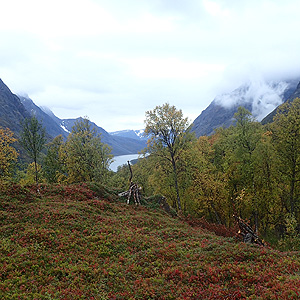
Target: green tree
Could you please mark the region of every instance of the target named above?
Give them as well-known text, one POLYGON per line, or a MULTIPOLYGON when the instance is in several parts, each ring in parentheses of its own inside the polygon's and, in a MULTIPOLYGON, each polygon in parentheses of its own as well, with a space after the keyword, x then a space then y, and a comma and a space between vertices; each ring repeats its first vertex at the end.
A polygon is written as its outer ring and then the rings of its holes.
POLYGON ((274 145, 277 150, 277 154, 280 158, 281 163, 280 164, 281 178, 286 184, 288 188, 287 195, 283 198, 287 198, 286 205, 288 211, 292 214, 297 214, 299 203, 298 199, 300 175, 300 99, 298 98, 291 102, 286 102, 280 107, 272 125, 271 129, 273 133, 273 141, 274 145))
POLYGON ((146 112, 145 126, 146 124, 145 134, 151 136, 148 142, 148 152, 158 156, 169 163, 172 171, 173 182, 175 187, 177 204, 177 208, 180 212, 182 210, 180 196, 178 181, 178 174, 177 165, 181 155, 182 151, 191 140, 193 136, 188 129, 188 119, 183 117, 183 114, 181 110, 177 110, 175 106, 171 106, 167 103, 161 106, 157 106, 152 110, 146 112))
POLYGON ((41 123, 37 119, 34 115, 30 118, 26 118, 22 124, 21 143, 31 159, 33 160, 35 173, 35 181, 38 185, 38 165, 37 165, 39 157, 45 145, 46 140, 45 135, 45 130, 41 123))
POLYGON ((8 128, 4 129, 0 127, 0 178, 3 178, 9 176, 11 169, 13 165, 17 160, 18 154, 14 147, 10 145, 16 141, 16 140, 13 136, 13 132, 9 129, 8 128))
POLYGON ((42 166, 39 164, 38 163, 36 167, 33 162, 29 164, 28 165, 26 170, 19 171, 18 175, 19 183, 22 185, 35 184, 36 182, 36 177, 35 179, 36 173, 36 169, 38 170, 39 174, 39 183, 45 182, 44 181, 42 169, 42 166))
POLYGON ((254 159, 253 155, 255 150, 259 144, 261 139, 262 129, 260 123, 256 122, 249 111, 243 107, 239 107, 238 111, 234 116, 236 120, 236 131, 237 137, 236 142, 237 142, 235 154, 238 164, 236 165, 240 176, 241 185, 243 186, 242 190, 246 190, 249 196, 249 200, 252 212, 256 228, 258 228, 258 198, 257 198, 255 182, 254 159))
POLYGON ((112 160, 111 150, 108 145, 102 143, 101 140, 100 134, 97 134, 96 130, 87 118, 79 119, 81 120, 76 121, 66 142, 61 149, 60 156, 66 167, 67 179, 68 183, 95 181, 106 181, 108 176, 109 171, 108 169, 112 160))
POLYGON ((47 153, 44 159, 43 168, 44 175, 45 177, 49 183, 55 183, 59 182, 65 172, 65 170, 63 162, 60 157, 60 149, 63 145, 64 143, 62 135, 60 135, 56 137, 51 142, 46 145, 47 151, 47 153))
POLYGON ((185 161, 185 172, 182 172, 185 178, 185 194, 184 196, 185 202, 189 201, 187 213, 200 217, 204 217, 208 220, 213 222, 226 224, 228 212, 228 205, 227 201, 228 197, 226 187, 227 182, 226 182, 224 174, 217 169, 213 163, 214 154, 213 144, 215 137, 202 136, 194 143, 192 148, 185 152, 184 163, 185 161))
POLYGON ((243 107, 239 107, 237 112, 234 116, 236 124, 225 130, 223 129, 217 131, 219 137, 214 146, 216 155, 215 158, 215 164, 218 169, 226 174, 228 186, 228 190, 232 205, 232 209, 243 217, 246 218, 253 216, 256 227, 258 227, 258 198, 256 193, 254 161, 255 160, 254 153, 261 140, 262 130, 261 124, 255 121, 249 111, 243 107))
POLYGON ((280 179, 279 165, 280 161, 275 148, 272 142, 272 132, 267 130, 262 133, 260 141, 253 153, 252 160, 253 165, 255 193, 258 205, 258 211, 260 222, 260 227, 262 231, 266 233, 267 231, 274 230, 276 225, 280 223, 283 215, 284 208, 281 199, 281 193, 282 185, 280 179))

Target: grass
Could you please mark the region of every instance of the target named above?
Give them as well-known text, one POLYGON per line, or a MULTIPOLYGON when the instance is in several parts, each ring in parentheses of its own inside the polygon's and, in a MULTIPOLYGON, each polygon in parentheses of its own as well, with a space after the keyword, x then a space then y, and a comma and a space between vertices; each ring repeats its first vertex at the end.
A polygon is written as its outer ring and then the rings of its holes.
POLYGON ((300 281, 300 252, 280 252, 269 248, 243 244, 231 237, 221 237, 198 226, 192 226, 184 220, 170 217, 162 211, 129 205, 116 199, 113 192, 96 185, 78 185, 68 186, 42 185, 38 195, 34 188, 2 183, 0 187, 0 299, 168 299, 300 299, 299 285, 300 281))

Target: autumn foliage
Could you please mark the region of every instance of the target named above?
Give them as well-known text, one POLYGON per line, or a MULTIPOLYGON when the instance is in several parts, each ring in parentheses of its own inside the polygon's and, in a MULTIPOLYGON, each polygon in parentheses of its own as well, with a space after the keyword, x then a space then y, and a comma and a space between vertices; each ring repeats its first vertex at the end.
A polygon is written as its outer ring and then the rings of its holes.
POLYGON ((12 166, 14 162, 16 162, 18 155, 17 151, 15 149, 12 145, 16 140, 12 131, 7 128, 5 129, 0 127, 0 177, 4 177, 8 176, 12 166))
POLYGON ((300 259, 298 252, 279 252, 266 247, 260 247, 239 242, 233 237, 221 237, 205 229, 195 222, 191 226, 186 220, 170 217, 162 211, 128 205, 116 199, 106 188, 96 184, 80 184, 67 186, 55 185, 40 185, 38 194, 34 186, 22 186, 11 183, 1 183, 0 192, 0 218, 1 222, 0 239, 0 299, 176 299, 299 299, 300 259))

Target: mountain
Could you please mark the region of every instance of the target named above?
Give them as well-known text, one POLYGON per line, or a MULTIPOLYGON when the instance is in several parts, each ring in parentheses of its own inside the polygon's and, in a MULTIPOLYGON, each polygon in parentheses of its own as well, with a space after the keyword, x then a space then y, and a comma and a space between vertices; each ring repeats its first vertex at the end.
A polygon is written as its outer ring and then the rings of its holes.
POLYGON ((45 106, 40 106, 41 110, 43 110, 43 112, 47 114, 50 118, 60 126, 65 132, 70 133, 70 132, 63 127, 61 123, 61 119, 54 115, 54 114, 49 108, 45 106))
POLYGON ((194 121, 192 125, 192 131, 194 131, 197 137, 212 134, 217 127, 228 127, 233 124, 233 119, 234 115, 237 111, 239 106, 243 106, 250 111, 255 118, 260 121, 283 102, 285 101, 294 93, 300 79, 293 79, 291 80, 285 80, 274 82, 257 81, 249 82, 236 89, 230 93, 220 95, 215 98, 211 103, 194 121))
MULTIPOLYGON (((292 94, 288 96, 286 100, 284 102, 288 101, 292 101, 297 98, 300 98, 300 82, 299 82, 296 89, 292 94)), ((266 116, 261 122, 263 124, 271 123, 278 110, 278 107, 276 107, 273 111, 266 116)))
POLYGON ((26 109, 30 114, 31 115, 35 115, 35 116, 43 125, 46 131, 51 137, 55 137, 59 135, 61 135, 66 139, 69 133, 64 130, 59 124, 58 122, 55 122, 55 117, 59 120, 52 112, 53 116, 52 118, 48 113, 47 113, 39 107, 36 105, 34 103, 26 94, 26 96, 22 96, 18 95, 19 99, 26 109))
MULTIPOLYGON (((112 154, 116 156, 122 155, 133 154, 137 153, 146 147, 146 142, 142 140, 139 140, 127 137, 117 136, 110 135, 106 130, 101 127, 97 126, 94 122, 90 121, 91 125, 95 129, 97 133, 101 134, 101 138, 102 142, 108 145, 112 148, 112 154)), ((26 101, 28 109, 33 108, 34 113, 42 112, 42 116, 47 115, 46 120, 51 119, 53 132, 53 137, 61 134, 66 138, 71 131, 73 126, 74 126, 76 121, 80 121, 81 117, 73 119, 61 119, 54 115, 54 113, 49 109, 45 107, 39 108, 32 102, 34 106, 28 106, 29 101, 26 101)))
POLYGON ((110 132, 110 135, 117 137, 116 136, 122 137, 126 137, 138 140, 143 140, 147 141, 148 137, 144 136, 144 130, 143 129, 139 130, 126 130, 110 132))
MULTIPOLYGON (((41 122, 45 128, 48 139, 49 140, 61 134, 66 139, 75 123, 80 118, 74 119, 61 119, 54 115, 52 111, 45 107, 40 108, 26 95, 18 96, 12 93, 10 89, 9 89, 0 78, 0 126, 2 127, 11 129, 15 134, 18 137, 22 129, 21 125, 25 118, 35 115, 37 119, 41 122)), ((111 135, 102 128, 91 122, 93 127, 95 127, 98 133, 101 133, 102 142, 108 144, 112 149, 112 154, 116 156, 118 155, 135 154, 137 153, 146 147, 146 141, 141 139, 132 138, 121 136, 115 136, 111 135)))
MULTIPOLYGON (((146 140, 139 140, 135 138, 126 137, 122 136, 116 136, 110 134, 102 128, 96 125, 95 123, 91 122, 92 127, 96 129, 97 133, 101 134, 101 139, 103 143, 107 144, 112 147, 112 154, 116 156, 120 155, 135 154, 139 152, 146 147, 146 140)), ((64 119, 60 120, 60 126, 64 128, 66 131, 71 132, 74 125, 76 121, 80 120, 80 118, 75 119, 64 119)))
POLYGON ((17 96, 13 94, 10 90, 4 83, 0 78, 0 126, 6 128, 10 129, 17 134, 21 131, 22 128, 21 123, 25 118, 30 116, 29 112, 26 109, 17 96))

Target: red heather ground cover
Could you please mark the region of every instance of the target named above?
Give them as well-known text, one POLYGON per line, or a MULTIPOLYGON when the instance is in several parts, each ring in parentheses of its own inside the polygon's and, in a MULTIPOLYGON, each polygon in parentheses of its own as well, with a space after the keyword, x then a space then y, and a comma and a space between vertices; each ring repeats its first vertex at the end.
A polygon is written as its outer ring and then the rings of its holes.
POLYGON ((85 185, 75 185, 66 187, 45 185, 40 188, 40 196, 33 188, 10 184, 0 184, 0 299, 166 299, 300 299, 300 256, 298 252, 281 252, 270 249, 241 243, 230 237, 221 237, 176 218, 172 218, 160 211, 125 204, 107 195, 103 198, 105 192, 102 188, 94 192, 85 185))

